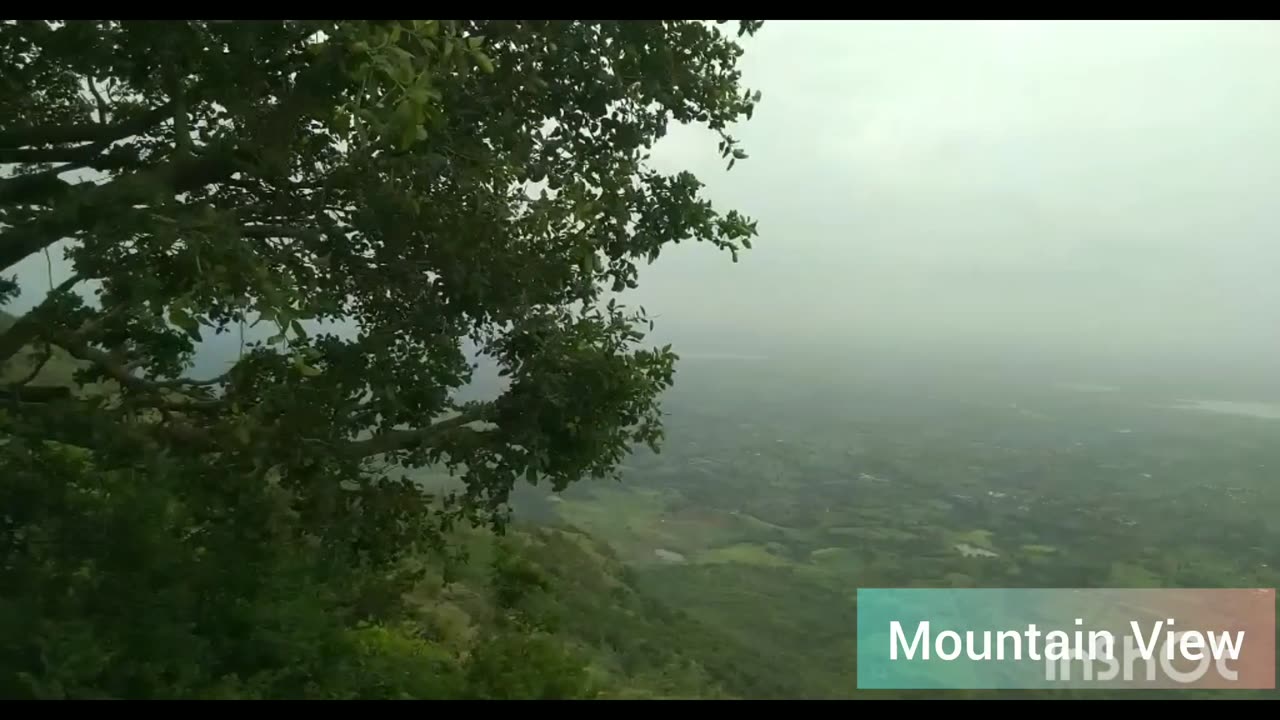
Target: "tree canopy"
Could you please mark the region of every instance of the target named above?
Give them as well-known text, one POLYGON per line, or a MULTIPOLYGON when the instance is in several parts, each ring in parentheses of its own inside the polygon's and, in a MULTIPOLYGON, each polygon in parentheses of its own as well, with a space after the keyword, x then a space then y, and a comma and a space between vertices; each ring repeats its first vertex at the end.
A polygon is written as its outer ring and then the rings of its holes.
MULTIPOLYGON (((636 286, 638 268, 673 242, 708 242, 735 258, 755 237, 755 222, 707 202, 696 176, 651 168, 649 150, 674 120, 718 131, 727 165, 746 156, 729 133, 761 97, 741 85, 738 38, 756 32, 759 22, 373 21, 5 22, 0 25, 0 175, 0 276, 0 303, 46 288, 18 283, 12 266, 58 245, 73 274, 0 334, 0 452, 9 583, 37 594, 0 612, 0 623, 28 632, 59 619, 61 593, 137 593, 161 583, 177 626, 203 605, 193 592, 235 593, 224 568, 191 578, 197 560, 214 556, 275 575, 274 598, 301 588, 278 570, 301 563, 287 548, 326 548, 299 572, 388 561, 457 520, 501 524, 510 490, 521 480, 564 487, 582 478, 609 476, 632 446, 662 441, 660 393, 673 382, 675 353, 643 344, 650 319, 614 297, 636 286), (275 331, 267 342, 244 342, 235 365, 215 378, 189 376, 199 341, 264 323, 275 331), (466 490, 439 499, 384 470, 432 465, 458 472, 466 490), (476 352, 494 359, 507 383, 499 396, 479 403, 457 400, 476 367, 476 352), (62 358, 76 369, 69 383, 40 383, 39 368, 62 358), (328 322, 346 322, 352 333, 323 330, 328 322), (163 585, 181 571, 188 585, 163 585)), ((47 636, 13 651, 16 664, 52 654, 47 636)), ((147 695, 137 674, 112 686, 147 695)))
MULTIPOLYGON (((647 166, 647 151, 671 121, 700 122, 720 132, 750 113, 757 96, 739 87, 738 46, 712 25, 692 22, 410 22, 204 22, 8 23, 0 35, 4 83, 0 159, 19 170, 0 184, 0 262, 5 268, 68 237, 75 276, 0 338, 0 358, 32 343, 49 343, 90 364, 80 380, 115 382, 120 397, 110 402, 65 401, 9 415, 6 431, 92 446, 99 463, 126 462, 150 448, 205 455, 222 470, 350 477, 360 461, 379 454, 409 465, 443 461, 465 468, 477 510, 499 503, 516 477, 545 478, 559 485, 609 471, 629 445, 661 437, 656 397, 672 376, 671 352, 636 349, 645 318, 613 304, 601 308, 601 292, 635 287, 639 261, 654 259, 669 242, 708 241, 733 253, 749 244, 755 226, 735 212, 720 214, 699 196, 700 182, 690 174, 663 175, 647 166), (248 347, 230 372, 212 379, 183 378, 196 340, 256 321, 277 326, 274 345, 248 347), (451 392, 469 380, 468 343, 497 360, 511 384, 490 403, 457 406, 451 392), (308 335, 300 320, 353 320, 360 330, 354 339, 308 335), (85 304, 72 289, 96 284, 96 302, 85 304), (495 426, 484 433, 467 424, 479 419, 495 426)), ((744 156, 726 133, 720 149, 730 160, 744 156)))

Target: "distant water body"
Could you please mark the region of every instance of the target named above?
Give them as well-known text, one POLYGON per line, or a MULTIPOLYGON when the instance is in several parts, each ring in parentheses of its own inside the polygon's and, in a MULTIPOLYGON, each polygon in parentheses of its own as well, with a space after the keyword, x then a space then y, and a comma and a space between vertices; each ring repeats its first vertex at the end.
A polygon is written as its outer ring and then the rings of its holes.
POLYGON ((1216 413, 1276 420, 1280 420, 1280 404, 1276 403, 1205 400, 1183 400, 1169 407, 1177 409, 1195 410, 1216 413))
POLYGON ((1114 393, 1118 391, 1118 388, 1114 386, 1089 383, 1062 383, 1058 386, 1069 391, 1084 393, 1114 393))
POLYGON ((679 356, 680 360, 721 361, 764 361, 769 359, 766 355, 714 352, 692 352, 682 351, 676 347, 675 351, 679 356))

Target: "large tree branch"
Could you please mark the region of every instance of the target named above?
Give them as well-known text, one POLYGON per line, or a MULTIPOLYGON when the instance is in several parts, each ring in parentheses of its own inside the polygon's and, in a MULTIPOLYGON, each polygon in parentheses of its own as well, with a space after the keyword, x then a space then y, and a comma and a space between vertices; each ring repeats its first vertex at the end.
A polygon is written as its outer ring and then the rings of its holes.
POLYGON ((96 82, 91 75, 87 79, 87 85, 96 102, 98 110, 98 122, 101 126, 106 124, 109 111, 108 104, 99 91, 96 86, 96 82))
POLYGON ((138 168, 143 165, 130 146, 113 146, 111 140, 69 147, 47 148, 0 148, 0 164, 37 164, 62 163, 57 166, 39 172, 23 174, 0 179, 0 205, 48 204, 76 186, 63 180, 58 176, 71 171, 88 168, 104 172, 138 168))
POLYGON ((0 179, 0 206, 26 204, 32 204, 58 197, 75 187, 58 176, 67 171, 78 169, 82 165, 69 163, 42 172, 0 179))
POLYGON ((189 121, 186 89, 182 78, 178 76, 176 69, 171 69, 168 73, 171 86, 173 113, 173 125, 175 148, 178 155, 183 157, 191 153, 191 139, 188 127, 189 121))
POLYGON ((323 233, 315 229, 289 225, 267 224, 245 226, 241 227, 241 236, 248 238, 260 239, 275 238, 299 238, 317 240, 323 237, 323 233))
MULTIPOLYGON (((0 149, 0 164, 33 164, 64 163, 58 167, 51 168, 42 172, 10 177, 0 182, 0 188, 23 179, 51 174, 56 176, 66 172, 84 168, 89 168, 105 172, 139 168, 145 164, 135 156, 130 157, 131 146, 123 145, 112 147, 110 143, 96 143, 68 148, 38 148, 0 149)), ((6 190, 0 196, 8 204, 17 204, 7 197, 14 191, 6 190)), ((37 203, 38 198, 26 202, 37 203)))
POLYGON ((7 269, 26 257, 91 226, 114 210, 151 199, 156 187, 166 187, 175 194, 193 190, 226 177, 239 169, 239 163, 231 150, 222 148, 194 157, 179 158, 159 165, 151 169, 123 175, 105 184, 87 187, 69 202, 75 203, 62 212, 49 213, 37 220, 17 225, 0 233, 0 269, 7 269))
POLYGON ((95 364, 120 385, 147 398, 138 405, 179 412, 194 411, 206 412, 219 410, 226 406, 223 400, 202 400, 175 393, 170 389, 155 382, 133 375, 128 368, 108 353, 91 346, 78 334, 63 332, 51 332, 52 340, 67 349, 73 356, 95 364))
POLYGON ((53 289, 46 298, 36 307, 17 319, 0 337, 0 367, 23 348, 29 344, 39 336, 42 316, 49 306, 50 301, 55 297, 69 290, 82 279, 78 274, 74 274, 53 289))
MULTIPOLYGON (((107 183, 90 187, 69 199, 69 207, 0 232, 0 271, 7 269, 29 255, 90 227, 113 210, 153 199, 157 188, 163 187, 175 195, 225 180, 238 171, 252 169, 245 152, 258 138, 249 137, 244 145, 227 143, 217 147, 207 147, 198 155, 180 155, 152 168, 122 175, 107 183)), ((171 101, 132 120, 112 125, 62 126, 40 129, 0 131, 0 148, 59 142, 97 141, 134 135, 137 124, 147 128, 167 117, 174 111, 171 101)), ((261 126, 265 128, 293 127, 300 118, 331 103, 332 98, 303 80, 301 73, 295 86, 298 90, 270 109, 261 126)), ((321 64, 308 69, 321 82, 329 68, 321 64)))
POLYGON ((95 143, 67 148, 0 148, 0 164, 70 163, 76 166, 83 166, 108 147, 110 143, 95 143))
MULTIPOLYGON (((105 444, 119 447, 121 443, 140 450, 159 441, 175 444, 201 453, 216 452, 217 448, 207 431, 177 422, 161 424, 122 424, 116 414, 106 413, 93 404, 71 397, 68 388, 26 388, 19 398, 9 398, 19 411, 0 414, 0 435, 19 437, 38 443, 51 441, 95 451, 105 444), (32 390, 62 391, 62 396, 33 399, 32 390)), ((95 457, 95 464, 103 462, 103 457, 95 457)), ((133 460, 123 459, 127 464, 133 460)))
POLYGON ((431 446, 445 435, 458 430, 471 423, 492 421, 496 415, 496 407, 491 403, 480 403, 469 408, 458 415, 432 424, 424 428, 386 431, 363 440, 348 443, 344 448, 352 457, 361 458, 403 450, 411 450, 426 446, 431 446))
POLYGON ((167 119, 173 111, 173 100, 124 121, 108 125, 94 123, 57 125, 11 129, 0 131, 0 149, 7 150, 31 146, 73 143, 109 143, 141 133, 167 119))
POLYGON ((15 401, 25 403, 38 403, 42 404, 72 398, 71 388, 63 386, 15 386, 0 388, 0 400, 7 401, 15 401))
POLYGON ((41 372, 52 356, 52 346, 45 342, 42 351, 38 359, 29 371, 27 375, 11 384, 12 387, 20 387, 29 384, 41 372))
POLYGON ((232 369, 212 378, 204 380, 195 380, 184 378, 180 378, 175 380, 161 381, 153 381, 153 385, 159 388, 203 387, 221 384, 227 381, 235 368, 232 369))

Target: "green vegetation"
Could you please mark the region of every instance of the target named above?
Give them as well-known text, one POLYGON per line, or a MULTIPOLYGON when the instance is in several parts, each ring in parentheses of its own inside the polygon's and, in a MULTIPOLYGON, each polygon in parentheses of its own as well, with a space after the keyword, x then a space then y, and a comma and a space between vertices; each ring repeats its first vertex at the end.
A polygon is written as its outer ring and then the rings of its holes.
MULTIPOLYGON (((669 441, 662 454, 638 454, 622 487, 579 486, 566 490, 554 513, 610 543, 621 557, 633 559, 638 586, 766 658, 756 669, 786 682, 789 697, 911 697, 916 693, 856 692, 856 589, 866 587, 1275 587, 1279 581, 1272 550, 1280 540, 1280 492, 1261 469, 1280 465, 1274 422, 1173 410, 1145 393, 1087 395, 1047 386, 958 387, 947 397, 921 402, 910 387, 888 388, 861 380, 856 373, 822 376, 823 391, 838 408, 826 411, 805 395, 815 381, 781 362, 725 367, 682 363, 682 382, 667 395, 669 441), (1029 426, 1011 404, 1035 408, 1053 420, 1029 426), (777 408, 776 417, 758 415, 745 427, 746 404, 777 408), (677 564, 654 556, 653 548, 676 549, 688 559, 677 564), (750 384, 754 396, 745 399, 731 388, 750 384)), ((940 693, 944 697, 1025 696, 1021 693, 956 693, 940 693)), ((1098 694, 1080 691, 1048 697, 1090 697, 1098 694)), ((521 506, 533 504, 532 491, 520 496, 521 506)))
MULTIPOLYGON (((706 242, 735 259, 757 234, 754 222, 708 203, 695 176, 654 171, 647 154, 673 120, 716 132, 726 166, 747 157, 728 131, 751 116, 760 95, 741 86, 738 39, 759 23, 486 21, 86 22, 0 21, 0 187, 0 274, 65 242, 70 275, 56 283, 0 278, 0 304, 29 299, 27 313, 0 316, 0 698, 845 698, 914 696, 855 691, 858 587, 1276 587, 1280 532, 1275 419, 1229 415, 1230 403, 1176 401, 1162 391, 1082 391, 1012 376, 990 383, 960 373, 928 387, 898 369, 875 379, 832 368, 869 364, 865 357, 698 363, 646 344, 650 318, 619 303, 643 266, 676 241, 706 242), (202 346, 236 337, 232 366, 210 378, 191 376, 202 346), (483 364, 501 378, 489 396, 475 382, 483 364)), ((1009 697, 1024 693, 954 693, 939 697, 1009 697)))
MULTIPOLYGON (((637 268, 677 241, 707 242, 734 259, 755 235, 754 222, 705 202, 695 176, 654 171, 646 153, 672 120, 717 131, 726 164, 746 157, 727 129, 751 114, 759 95, 739 86, 737 37, 754 32, 760 23, 431 21, 0 22, 0 218, 0 274, 64 241, 69 277, 0 280, 0 304, 31 295, 30 309, 0 329, 0 635, 0 696, 53 698, 300 697, 548 697, 719 692, 715 672, 662 646, 647 605, 601 622, 637 635, 578 638, 543 627, 553 613, 517 614, 518 600, 545 580, 519 549, 467 567, 496 568, 498 584, 430 609, 432 636, 406 600, 435 562, 487 547, 455 534, 471 526, 504 529, 511 490, 523 481, 563 489, 580 479, 610 477, 633 446, 657 448, 663 437, 659 397, 672 381, 674 353, 642 344, 650 318, 619 303, 615 295, 636 286, 637 268), (199 343, 239 335, 233 366, 212 378, 188 376, 199 343), (495 397, 461 400, 480 360, 498 366, 505 382, 495 397), (400 470, 454 478, 454 490, 436 494, 400 470)), ((620 604, 629 590, 606 569, 591 568, 620 604)))

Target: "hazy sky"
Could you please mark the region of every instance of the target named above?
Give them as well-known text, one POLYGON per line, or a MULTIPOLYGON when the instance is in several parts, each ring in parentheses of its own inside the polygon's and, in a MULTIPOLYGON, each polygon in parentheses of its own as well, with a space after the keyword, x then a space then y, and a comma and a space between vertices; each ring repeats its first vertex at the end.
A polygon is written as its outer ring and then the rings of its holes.
POLYGON ((1275 83, 1280 24, 1185 22, 772 22, 746 44, 745 83, 764 94, 753 120, 734 131, 751 157, 726 175, 712 135, 683 127, 675 130, 656 152, 664 168, 688 167, 703 179, 713 200, 758 218, 761 240, 736 266, 709 247, 680 247, 642 276, 644 304, 679 338, 748 328, 762 338, 833 338, 848 342, 972 343, 996 346, 1064 348, 1122 356, 1265 355, 1280 369, 1280 83, 1275 83))

